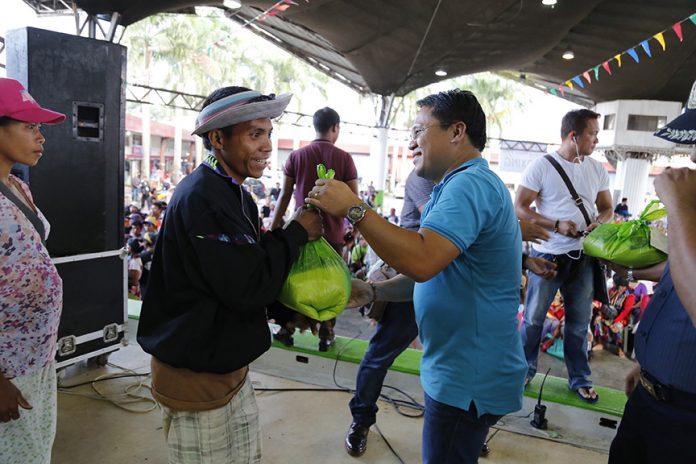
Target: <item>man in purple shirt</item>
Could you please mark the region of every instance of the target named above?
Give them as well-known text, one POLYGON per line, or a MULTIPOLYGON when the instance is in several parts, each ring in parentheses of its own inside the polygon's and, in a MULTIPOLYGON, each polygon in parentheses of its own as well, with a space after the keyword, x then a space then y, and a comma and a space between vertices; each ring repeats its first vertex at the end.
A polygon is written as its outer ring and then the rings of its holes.
MULTIPOLYGON (((335 179, 345 182, 357 196, 358 192, 357 170, 351 155, 335 146, 340 132, 340 116, 334 109, 326 107, 315 112, 312 119, 317 137, 311 143, 291 153, 284 167, 284 180, 271 226, 272 230, 281 226, 287 209, 294 192, 295 208, 303 207, 306 197, 318 178, 317 165, 321 163, 327 168, 335 171, 335 179)), ((323 215, 324 237, 340 255, 342 251, 345 228, 343 218, 338 218, 328 215, 323 215)), ((327 351, 329 346, 333 344, 335 319, 321 322, 319 333, 320 338, 319 351, 327 351)), ((291 343, 290 334, 285 328, 275 336, 286 344, 291 343)), ((284 312, 281 309, 275 308, 274 311, 284 312)))
MULTIPOLYGON (((316 168, 319 163, 324 164, 327 169, 333 169, 336 174, 334 178, 346 183, 357 196, 358 192, 357 170, 350 154, 335 146, 340 132, 340 118, 337 112, 327 106, 317 111, 313 116, 313 123, 317 138, 309 144, 291 153, 284 167, 284 179, 282 188, 271 227, 273 229, 280 227, 291 198, 294 194, 296 208, 304 205, 304 200, 318 178, 316 168)), ((343 218, 335 218, 328 215, 323 215, 325 238, 340 254, 343 245, 344 227, 343 218)))

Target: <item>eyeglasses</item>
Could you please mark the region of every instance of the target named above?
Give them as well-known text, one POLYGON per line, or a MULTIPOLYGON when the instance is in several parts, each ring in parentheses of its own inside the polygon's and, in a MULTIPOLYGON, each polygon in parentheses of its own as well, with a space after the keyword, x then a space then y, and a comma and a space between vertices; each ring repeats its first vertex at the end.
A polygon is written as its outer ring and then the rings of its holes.
POLYGON ((427 129, 438 126, 442 127, 445 125, 441 124, 434 124, 427 126, 415 127, 415 126, 411 128, 410 135, 410 140, 415 140, 421 136, 427 129))

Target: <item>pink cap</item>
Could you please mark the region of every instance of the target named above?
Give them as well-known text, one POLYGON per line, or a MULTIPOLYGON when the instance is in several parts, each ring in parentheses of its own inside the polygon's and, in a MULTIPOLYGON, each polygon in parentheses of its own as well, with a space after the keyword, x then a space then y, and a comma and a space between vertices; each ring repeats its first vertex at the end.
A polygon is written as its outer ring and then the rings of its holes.
POLYGON ((20 121, 32 123, 55 124, 63 122, 66 118, 64 114, 42 108, 26 90, 21 83, 13 79, 5 78, 0 78, 0 117, 8 117, 20 121))

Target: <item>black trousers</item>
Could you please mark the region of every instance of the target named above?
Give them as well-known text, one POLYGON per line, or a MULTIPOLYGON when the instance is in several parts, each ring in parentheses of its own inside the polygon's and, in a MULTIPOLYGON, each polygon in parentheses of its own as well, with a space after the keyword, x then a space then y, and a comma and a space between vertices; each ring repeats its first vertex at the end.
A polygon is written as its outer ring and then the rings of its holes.
POLYGON ((610 449, 609 464, 638 464, 643 463, 696 464, 696 394, 689 397, 682 396, 671 402, 661 402, 654 398, 639 384, 632 393, 626 405, 622 421, 610 449))

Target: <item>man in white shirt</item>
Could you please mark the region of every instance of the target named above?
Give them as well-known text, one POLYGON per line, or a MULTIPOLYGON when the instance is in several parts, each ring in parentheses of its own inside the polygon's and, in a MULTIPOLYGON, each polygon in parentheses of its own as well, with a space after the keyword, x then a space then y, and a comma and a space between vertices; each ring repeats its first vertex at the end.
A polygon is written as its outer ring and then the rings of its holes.
POLYGON ((583 109, 568 112, 562 120, 561 133, 562 144, 558 151, 550 155, 563 169, 577 192, 590 219, 588 224, 572 197, 566 184, 556 169, 546 157, 539 158, 530 164, 525 171, 515 198, 516 215, 521 219, 530 221, 553 231, 549 240, 533 246, 532 256, 540 256, 557 264, 557 277, 547 280, 530 273, 526 301, 526 310, 521 332, 528 367, 527 382, 536 374, 541 333, 546 313, 556 293, 560 289, 566 307, 566 323, 564 341, 564 356, 568 372, 570 389, 574 390, 582 400, 593 403, 599 399, 589 378, 591 373, 587 355, 587 332, 592 313, 593 283, 593 260, 582 252, 582 238, 601 223, 610 221, 613 216, 613 204, 609 189, 608 173, 601 163, 589 157, 598 142, 599 114, 583 109), (536 212, 531 207, 533 201, 536 205, 536 212))

